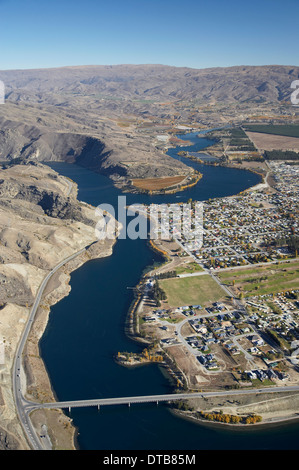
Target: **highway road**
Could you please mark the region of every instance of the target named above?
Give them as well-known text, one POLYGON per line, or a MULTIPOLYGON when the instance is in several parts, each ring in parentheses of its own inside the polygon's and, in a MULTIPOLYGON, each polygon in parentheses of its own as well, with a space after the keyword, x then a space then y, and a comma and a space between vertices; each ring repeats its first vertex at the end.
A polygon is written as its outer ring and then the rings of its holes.
POLYGON ((26 406, 30 403, 25 399, 23 395, 21 379, 22 373, 22 354, 33 322, 46 286, 52 276, 64 265, 84 252, 86 247, 63 260, 52 269, 43 280, 39 288, 34 302, 31 309, 28 320, 23 332, 16 351, 12 372, 12 378, 13 392, 16 408, 16 410, 25 433, 33 449, 44 449, 30 421, 26 406))

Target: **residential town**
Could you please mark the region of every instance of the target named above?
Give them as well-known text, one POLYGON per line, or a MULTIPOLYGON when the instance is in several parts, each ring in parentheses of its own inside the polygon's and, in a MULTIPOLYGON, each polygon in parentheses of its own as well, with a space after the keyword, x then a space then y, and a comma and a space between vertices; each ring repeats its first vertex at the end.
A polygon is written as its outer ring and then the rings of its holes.
MULTIPOLYGON (((276 192, 269 191, 267 187, 263 190, 252 190, 237 196, 211 200, 204 202, 203 229, 203 246, 196 230, 185 233, 181 229, 182 244, 204 267, 213 269, 280 260, 288 257, 290 252, 285 246, 281 246, 280 241, 295 235, 298 229, 298 221, 296 217, 296 209, 298 212, 298 182, 299 170, 298 166, 287 165, 282 162, 270 162, 271 170, 274 175, 276 192)), ((169 232, 175 237, 177 233, 175 229, 181 221, 181 214, 173 205, 150 207, 151 212, 161 210, 158 229, 162 235, 169 232), (171 227, 165 226, 170 222, 171 227)), ((185 217, 184 222, 188 226, 187 221, 185 217)))
POLYGON ((189 389, 198 389, 222 380, 224 385, 231 387, 265 385, 289 382, 298 384, 299 344, 299 291, 297 283, 299 266, 296 243, 298 230, 298 179, 299 167, 281 162, 271 162, 268 167, 272 174, 272 186, 262 184, 236 196, 205 201, 203 207, 202 241, 200 237, 198 224, 189 224, 194 230, 183 234, 179 233, 180 211, 169 211, 169 206, 162 208, 155 225, 156 233, 161 235, 161 241, 153 241, 167 257, 164 269, 151 272, 146 281, 145 294, 149 300, 156 284, 163 294, 156 303, 145 302, 139 316, 139 329, 145 337, 149 335, 160 341, 161 350, 174 359, 189 389), (199 294, 192 299, 188 293, 189 287, 199 294), (203 291, 209 289, 214 294, 205 299, 203 291), (171 234, 171 240, 162 241, 168 229, 171 234), (173 270, 167 268, 171 263, 175 266, 173 270))

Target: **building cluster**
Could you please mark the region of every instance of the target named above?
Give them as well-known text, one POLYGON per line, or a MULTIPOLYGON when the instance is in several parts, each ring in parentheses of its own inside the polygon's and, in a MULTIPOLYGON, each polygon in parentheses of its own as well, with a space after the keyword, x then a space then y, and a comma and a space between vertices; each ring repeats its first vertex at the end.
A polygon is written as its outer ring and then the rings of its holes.
MULTIPOLYGON (((193 212, 187 222, 190 230, 178 236, 181 227, 180 210, 169 216, 169 206, 162 209, 158 219, 156 235, 168 233, 178 242, 182 249, 179 255, 189 254, 200 265, 211 273, 219 269, 273 262, 272 263, 298 255, 288 244, 288 240, 298 236, 299 166, 293 165, 277 161, 268 163, 275 182, 275 192, 264 186, 252 189, 236 196, 209 200, 203 203, 202 227, 192 222, 193 212)), ((171 320, 174 313, 181 314, 175 323, 175 334, 161 340, 161 345, 168 346, 181 343, 191 351, 207 372, 222 371, 223 360, 219 360, 219 354, 221 350, 245 367, 243 381, 264 380, 280 381, 288 379, 289 366, 295 370, 299 367, 299 290, 293 290, 263 295, 252 295, 244 299, 246 310, 233 310, 218 301, 204 308, 199 305, 180 307, 171 312, 159 310, 147 317, 147 321, 161 321, 165 326, 165 321, 171 320), (187 321, 195 333, 184 337, 180 333, 180 324, 187 321)))
MULTIPOLYGON (((257 359, 261 359, 265 366, 259 369, 254 368, 256 377, 254 377, 252 369, 248 375, 248 378, 257 378, 263 381, 267 378, 283 380, 287 378, 287 374, 279 368, 279 364, 286 359, 290 366, 299 364, 299 326, 299 302, 295 299, 299 298, 299 290, 275 295, 268 295, 251 298, 247 302, 248 312, 224 310, 220 313, 212 309, 205 309, 206 313, 189 320, 189 324, 193 328, 195 335, 184 338, 193 349, 200 363, 210 370, 219 368, 217 361, 217 354, 211 354, 211 345, 219 345, 231 355, 235 356, 241 353, 253 365, 257 359)), ((214 308, 218 306, 216 302, 214 308)))
MULTIPOLYGON (((179 239, 184 249, 206 268, 216 269, 226 267, 232 267, 284 259, 293 254, 285 242, 291 237, 298 234, 299 182, 299 167, 281 162, 270 162, 270 166, 275 180, 275 192, 268 191, 267 188, 249 191, 235 196, 204 201, 202 219, 195 213, 195 209, 183 219, 179 203, 175 211, 175 205, 171 205, 174 212, 169 213, 169 206, 162 207, 155 233, 156 238, 167 233, 172 237, 179 239)), ((152 209, 158 210, 158 205, 152 209)))
POLYGON ((173 320, 175 314, 182 314, 174 323, 175 327, 175 334, 165 338, 161 339, 161 346, 166 347, 181 344, 186 346, 194 355, 207 372, 222 370, 222 364, 218 362, 219 351, 223 350, 238 361, 238 358, 245 359, 247 364, 251 364, 252 369, 246 371, 246 381, 257 379, 263 382, 267 379, 274 380, 285 380, 289 375, 279 366, 286 361, 287 366, 297 366, 299 362, 299 290, 294 290, 286 293, 282 293, 251 297, 246 300, 246 311, 231 310, 224 304, 220 302, 214 302, 211 306, 204 308, 198 305, 167 310, 163 309, 157 309, 143 318, 149 322, 160 323, 160 328, 168 330, 169 320, 173 320), (188 318, 188 322, 195 334, 184 336, 178 334, 180 323, 185 322, 184 318, 188 318), (257 366, 257 360, 261 360, 264 366, 257 366))
POLYGON ((246 300, 249 321, 259 330, 267 332, 267 334, 276 345, 279 350, 292 355, 294 362, 295 360, 297 348, 299 353, 299 289, 280 293, 264 295, 250 298, 246 300))
POLYGON ((262 382, 266 381, 264 380, 270 379, 271 381, 282 380, 282 381, 286 380, 289 376, 286 372, 276 371, 271 368, 265 370, 261 369, 255 369, 246 371, 246 374, 249 380, 252 381, 259 379, 262 382))

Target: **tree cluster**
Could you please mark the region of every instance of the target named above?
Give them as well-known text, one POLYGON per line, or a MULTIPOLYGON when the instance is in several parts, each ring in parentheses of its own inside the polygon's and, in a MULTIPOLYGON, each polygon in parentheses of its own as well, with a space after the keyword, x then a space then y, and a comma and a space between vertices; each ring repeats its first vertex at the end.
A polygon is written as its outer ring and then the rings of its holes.
POLYGON ((293 235, 289 237, 280 237, 275 241, 275 245, 278 247, 280 247, 287 246, 290 251, 294 253, 298 252, 299 248, 299 236, 295 235, 293 235))
POLYGON ((157 305, 160 306, 161 302, 159 301, 164 300, 166 300, 166 294, 159 284, 158 281, 156 281, 153 288, 152 292, 152 296, 157 305))
POLYGON ((277 150, 272 150, 270 151, 265 151, 264 154, 265 159, 270 160, 295 160, 293 161, 299 160, 299 154, 298 152, 286 150, 287 151, 277 150))
POLYGON ((262 421, 262 417, 258 415, 250 415, 245 417, 234 415, 229 414, 225 414, 221 412, 209 412, 211 413, 203 412, 199 412, 200 419, 201 418, 203 418, 211 421, 215 421, 224 423, 229 424, 254 424, 262 421))
POLYGON ((167 271, 169 272, 159 273, 161 274, 156 274, 155 277, 157 279, 163 279, 172 278, 177 276, 176 271, 167 271))

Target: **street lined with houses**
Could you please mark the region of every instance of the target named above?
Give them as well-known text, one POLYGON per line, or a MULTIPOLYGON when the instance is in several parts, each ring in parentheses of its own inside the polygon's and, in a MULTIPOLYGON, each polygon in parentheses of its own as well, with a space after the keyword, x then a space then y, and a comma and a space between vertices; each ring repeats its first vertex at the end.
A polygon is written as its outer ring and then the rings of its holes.
MULTIPOLYGON (((294 366, 298 349, 299 302, 297 248, 292 245, 298 230, 298 220, 295 215, 298 204, 298 167, 282 162, 267 162, 268 168, 266 184, 248 190, 236 196, 211 200, 203 202, 202 241, 198 226, 188 220, 189 231, 183 233, 180 226, 180 211, 169 205, 161 208, 160 216, 156 216, 154 225, 157 245, 161 251, 167 252, 168 259, 164 267, 150 273, 152 285, 158 284, 161 293, 158 308, 147 307, 139 310, 139 317, 143 318, 142 331, 160 339, 161 348, 169 353, 179 366, 183 376, 187 378, 187 387, 201 388, 201 374, 209 381, 211 377, 228 378, 229 370, 233 380, 229 383, 231 387, 252 384, 257 380, 265 385, 272 382, 276 387, 280 382, 298 383, 299 377, 294 366), (274 182, 273 188, 267 183, 270 176, 274 182), (166 240, 170 234, 170 243, 166 240), (175 249, 172 242, 179 248, 175 249)), ((195 208, 190 201, 190 205, 195 215, 195 208)), ((154 207, 154 212, 158 213, 158 207, 154 207)), ((146 294, 150 298, 150 289, 146 294)))

